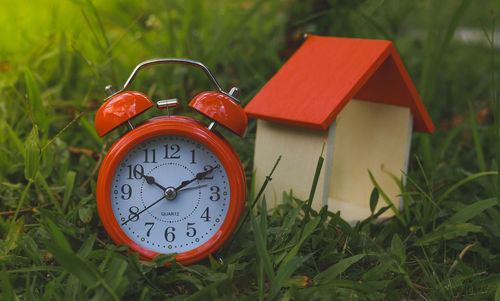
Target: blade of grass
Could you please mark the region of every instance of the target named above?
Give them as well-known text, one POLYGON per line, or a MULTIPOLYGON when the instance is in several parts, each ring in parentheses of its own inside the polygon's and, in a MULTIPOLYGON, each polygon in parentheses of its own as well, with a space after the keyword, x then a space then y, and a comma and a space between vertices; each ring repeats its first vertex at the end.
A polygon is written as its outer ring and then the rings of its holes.
POLYGON ((423 246, 421 246, 422 253, 425 257, 425 261, 421 260, 422 259, 417 259, 417 262, 420 267, 420 270, 424 272, 426 280, 431 282, 432 286, 435 290, 441 291, 441 292, 445 290, 445 289, 442 282, 439 277, 440 274, 437 273, 436 270, 433 265, 433 261, 430 259, 428 254, 423 246))
POLYGON ((323 271, 314 277, 314 283, 318 283, 320 285, 324 283, 330 282, 335 280, 339 275, 347 270, 351 266, 363 258, 366 254, 358 254, 341 260, 337 263, 323 271))
POLYGON ((265 282, 264 271, 264 264, 260 259, 258 262, 257 272, 258 290, 259 297, 259 301, 263 301, 264 299, 265 282))
MULTIPOLYGON (((448 53, 448 49, 453 36, 457 28, 459 23, 471 2, 471 0, 462 0, 453 14, 450 22, 445 31, 444 38, 438 34, 438 21, 442 19, 439 15, 443 11, 442 6, 443 2, 439 1, 430 1, 431 11, 430 17, 431 23, 428 33, 424 51, 424 60, 420 90, 423 102, 428 104, 433 99, 435 92, 435 87, 441 66, 443 56, 448 53)), ((429 135, 422 135, 420 140, 422 147, 422 152, 426 169, 430 169, 434 160, 432 154, 432 148, 429 135)))
POLYGON ((363 11, 360 12, 361 17, 365 20, 371 25, 381 34, 384 39, 389 40, 394 40, 392 33, 384 28, 386 27, 370 15, 363 11))
POLYGON ((13 217, 13 221, 17 221, 17 217, 22 207, 27 195, 27 193, 29 190, 29 189, 33 183, 33 181, 34 180, 30 179, 27 184, 23 192, 16 208, 16 210, 13 217))
POLYGON ((36 177, 36 182, 37 186, 40 185, 47 194, 49 197, 49 199, 54 206, 57 210, 58 212, 62 214, 64 212, 63 211, 60 204, 57 199, 56 199, 45 178, 39 173, 38 173, 36 177))
POLYGON ((69 171, 67 174, 65 182, 65 188, 63 200, 62 205, 62 210, 65 211, 69 201, 71 194, 73 190, 74 185, 76 176, 76 172, 72 171, 69 171))
POLYGON ((260 227, 260 233, 262 233, 262 236, 266 245, 266 249, 267 247, 267 243, 266 239, 268 231, 268 223, 267 208, 267 204, 265 196, 262 201, 260 210, 261 210, 259 227, 260 227))
POLYGON ((280 266, 287 263, 288 262, 294 258, 298 253, 301 247, 306 240, 311 237, 311 235, 316 229, 321 220, 321 216, 317 216, 306 224, 306 225, 300 228, 302 229, 298 237, 298 241, 286 256, 283 260, 280 266))
POLYGON ((105 276, 105 280, 109 285, 113 292, 122 291, 123 289, 129 282, 128 278, 124 275, 126 271, 128 266, 128 262, 124 259, 119 254, 115 253, 112 259, 105 276))
POLYGON ((371 193, 370 198, 370 202, 369 202, 371 214, 373 217, 379 198, 379 193, 377 188, 374 188, 371 193))
POLYGON ((172 262, 175 258, 175 255, 177 254, 161 254, 154 257, 152 262, 157 266, 155 267, 161 267, 168 263, 168 262, 172 262))
POLYGON ((81 124, 90 135, 99 145, 103 145, 104 142, 102 138, 98 136, 98 135, 94 127, 87 119, 87 118, 84 117, 79 119, 81 124))
POLYGON ((398 263, 399 264, 403 264, 406 260, 406 256, 405 247, 398 234, 396 234, 398 233, 394 234, 392 238, 390 247, 390 251, 394 256, 398 263))
POLYGON ((497 203, 495 198, 491 198, 479 201, 464 207, 444 222, 443 224, 453 224, 464 223, 475 217, 480 214, 485 210, 492 207, 497 203))
POLYGON ((477 244, 479 242, 475 242, 466 246, 460 253, 457 259, 456 258, 445 276, 450 277, 452 273, 456 270, 457 267, 459 262, 458 260, 462 260, 464 256, 468 251, 469 250, 477 244))
POLYGON ((97 9, 91 0, 87 0, 86 3, 88 8, 89 7, 91 10, 93 15, 96 20, 99 30, 99 32, 102 38, 105 42, 106 46, 106 48, 109 48, 110 44, 106 34, 106 31, 101 20, 100 15, 97 9))
POLYGON ((30 69, 26 68, 24 76, 26 86, 27 90, 27 97, 30 104, 33 110, 33 114, 35 118, 37 124, 40 125, 40 128, 43 134, 46 135, 48 130, 48 120, 46 115, 46 111, 42 101, 38 85, 33 77, 33 75, 30 69))
POLYGON ((94 246, 95 241, 97 236, 97 234, 92 234, 94 235, 90 235, 84 242, 78 251, 77 254, 82 257, 85 258, 90 254, 94 246))
MULTIPOLYGON (((206 286, 197 292, 187 297, 183 298, 183 300, 188 301, 195 301, 200 300, 200 297, 213 296, 214 292, 216 292, 217 287, 221 285, 228 280, 226 279, 221 279, 206 286)), ((205 298, 201 298, 202 301, 205 298)))
POLYGON ((18 152, 24 156, 25 154, 25 149, 23 143, 16 133, 14 131, 10 125, 6 121, 5 125, 7 129, 7 133, 9 137, 13 143, 16 148, 18 152))
POLYGON ((276 274, 275 278, 272 279, 271 287, 269 293, 269 297, 271 300, 275 298, 278 293, 283 286, 297 269, 312 256, 312 253, 308 255, 303 257, 295 257, 285 263, 281 264, 276 274))
POLYGON ((401 214, 394 204, 386 194, 381 188, 375 179, 373 175, 370 170, 368 170, 369 176, 374 187, 378 190, 380 195, 384 200, 390 207, 399 221, 405 226, 407 226, 407 222, 401 214))
MULTIPOLYGON (((261 226, 258 225, 256 219, 252 213, 250 215, 249 213, 251 225, 253 230, 256 246, 258 258, 263 264, 264 269, 266 273, 270 279, 274 279, 275 276, 271 259, 267 250, 266 235, 266 229, 261 229, 261 226)), ((261 215, 261 218, 267 218, 263 212, 264 215, 261 215)))
POLYGON ((26 139, 24 146, 24 152, 25 156, 24 157, 25 168, 24 170, 26 180, 34 180, 39 169, 41 153, 39 145, 38 128, 35 124, 30 133, 26 139))
POLYGON ((95 19, 99 30, 100 36, 96 30, 94 25, 91 21, 88 14, 85 11, 83 7, 81 11, 88 26, 94 37, 96 43, 102 53, 106 53, 106 49, 110 48, 109 47, 109 41, 108 41, 101 23, 100 20, 99 16, 95 8, 95 7, 90 0, 87 0, 86 3, 88 8, 90 8, 92 15, 95 19), (103 47, 102 42, 104 42, 104 46, 103 47))
POLYGON ((56 261, 67 271, 74 275, 84 284, 89 287, 102 286, 113 300, 120 300, 113 289, 108 284, 103 276, 95 266, 91 262, 87 261, 73 252, 69 243, 62 232, 54 221, 55 217, 50 212, 45 210, 40 210, 41 213, 48 227, 49 232, 53 240, 49 240, 45 241, 47 249, 53 254, 56 261))
POLYGON ((62 232, 57 225, 55 221, 56 217, 55 217, 48 211, 44 209, 40 211, 41 214, 44 220, 48 227, 48 230, 51 235, 53 239, 53 243, 54 243, 61 247, 63 250, 68 251, 72 251, 71 247, 69 243, 62 232))
MULTIPOLYGON (((318 160, 313 180, 308 200, 307 199, 304 216, 303 225, 307 223, 309 220, 310 216, 310 212, 312 204, 315 194, 318 182, 322 167, 323 161, 324 163, 323 153, 325 144, 323 144, 323 146, 320 157, 319 156, 318 160)), ((303 231, 303 227, 301 231, 302 233, 303 231)))
POLYGON ((107 49, 105 56, 110 56, 112 51, 123 39, 125 37, 130 34, 131 29, 138 24, 141 19, 143 19, 144 15, 144 13, 141 13, 138 17, 133 20, 127 28, 123 31, 119 37, 115 39, 115 40, 107 49))
POLYGON ((69 272, 77 277, 82 283, 91 288, 99 285, 103 287, 112 298, 114 300, 120 300, 120 299, 109 285, 105 281, 104 277, 100 273, 94 265, 78 256, 71 251, 67 250, 56 244, 48 242, 45 243, 48 249, 54 256, 55 260, 65 268, 69 272))
POLYGON ((466 183, 483 176, 494 175, 498 175, 498 172, 494 171, 490 171, 486 172, 482 172, 474 174, 465 178, 451 186, 451 187, 444 192, 436 202, 438 204, 439 204, 451 193, 458 188, 466 183))
POLYGON ((416 244, 421 246, 428 245, 435 242, 441 243, 441 240, 447 240, 454 239, 458 237, 466 236, 470 233, 476 233, 482 231, 483 229, 482 227, 469 223, 461 223, 459 224, 443 224, 431 232, 423 236, 416 241, 416 244))
MULTIPOLYGON (((401 178, 396 177, 395 175, 389 172, 386 173, 392 178, 399 188, 401 192, 400 196, 402 200, 403 206, 403 212, 405 215, 406 221, 410 221, 411 217, 410 204, 414 203, 413 199, 411 195, 412 194, 407 193, 406 185, 401 178)), ((408 175, 404 173, 403 172, 403 177, 407 179, 408 175)))
POLYGON ((269 182, 272 181, 272 175, 277 167, 281 159, 281 154, 277 159, 273 167, 270 172, 266 178, 259 191, 257 195, 252 203, 250 207, 250 209, 253 209, 257 202, 260 198, 265 190, 269 182))
POLYGON ((51 143, 52 143, 74 123, 86 112, 81 111, 77 116, 76 116, 61 130, 52 138, 41 148, 42 153, 51 143))
POLYGON ((7 269, 3 263, 2 265, 1 279, 2 285, 2 299, 5 300, 18 300, 18 299, 13 288, 11 282, 10 284, 9 277, 7 271, 7 269))
POLYGON ((198 0, 191 0, 186 3, 185 8, 185 12, 182 19, 181 26, 178 39, 179 38, 182 42, 178 44, 177 51, 176 55, 182 55, 185 51, 186 42, 190 41, 190 36, 191 30, 193 26, 193 19, 196 18, 195 14, 199 8, 200 9, 203 10, 203 3, 198 0))
POLYGON ((227 244, 227 245, 231 245, 231 244, 233 240, 237 235, 241 229, 243 224, 245 224, 247 220, 253 209, 264 192, 269 182, 272 181, 272 175, 277 167, 281 158, 281 154, 276 161, 272 169, 269 174, 268 174, 257 195, 250 206, 249 206, 240 222, 231 237, 227 244))
POLYGON ((8 269, 8 273, 20 273, 39 272, 43 272, 50 271, 57 272, 61 272, 64 270, 60 267, 58 266, 34 266, 30 267, 27 267, 9 270, 8 269))
MULTIPOLYGON (((495 36, 496 22, 496 15, 499 14, 492 13, 491 33, 489 35, 483 26, 484 35, 488 42, 491 54, 491 61, 490 65, 491 69, 490 74, 490 81, 491 93, 493 104, 493 111, 495 131, 496 163, 497 171, 500 172, 500 102, 498 98, 498 85, 496 81, 496 73, 497 71, 495 59, 496 57, 495 36)), ((500 206, 500 175, 497 175, 496 180, 496 185, 497 201, 500 206)))
POLYGON ((10 251, 16 248, 22 235, 25 222, 24 221, 24 216, 23 216, 18 220, 14 220, 10 223, 8 232, 3 241, 3 246, 4 256, 7 256, 10 251))
POLYGON ((477 162, 479 167, 479 171, 483 172, 486 171, 486 162, 485 162, 483 150, 479 136, 476 119, 475 118, 475 113, 472 104, 470 100, 467 100, 468 105, 470 114, 469 113, 470 121, 472 132, 473 139, 477 162))
POLYGON ((238 18, 238 23, 230 27, 230 29, 223 34, 219 34, 214 37, 212 41, 212 50, 209 54, 208 61, 209 65, 213 65, 218 60, 216 59, 225 57, 230 49, 221 41, 226 41, 236 36, 240 35, 245 28, 246 24, 252 20, 252 16, 256 14, 261 6, 267 2, 266 0, 259 0, 256 2, 252 2, 253 6, 249 9, 245 11, 244 15, 238 18))

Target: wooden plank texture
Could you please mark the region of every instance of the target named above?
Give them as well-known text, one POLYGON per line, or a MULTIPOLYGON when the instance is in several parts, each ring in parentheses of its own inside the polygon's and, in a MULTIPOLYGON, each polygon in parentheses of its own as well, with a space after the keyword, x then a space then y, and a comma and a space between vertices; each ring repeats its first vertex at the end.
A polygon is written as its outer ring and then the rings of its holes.
MULTIPOLYGON (((333 159, 329 184, 330 188, 328 204, 330 210, 335 211, 340 210, 343 218, 350 221, 364 219, 370 215, 369 204, 370 195, 374 187, 369 177, 368 170, 370 170, 378 183, 396 206, 399 206, 399 199, 400 189, 390 175, 390 173, 401 179, 405 167, 408 154, 407 149, 407 143, 412 130, 408 131, 411 118, 411 111, 407 108, 356 100, 352 100, 339 115, 336 120, 336 127, 333 151, 333 159)), ((387 204, 380 197, 377 209, 387 204)), ((391 212, 387 211, 385 216, 390 216, 391 212)))
MULTIPOLYGON (((295 196, 303 200, 308 198, 318 159, 321 153, 323 145, 327 143, 328 135, 328 131, 315 130, 304 128, 300 128, 287 125, 277 124, 259 120, 257 127, 256 145, 254 159, 255 164, 257 167, 255 171, 255 189, 259 190, 275 163, 278 157, 283 156, 273 175, 272 180, 268 185, 265 193, 268 207, 272 207, 281 202, 283 192, 288 192, 292 189, 295 196)), ((313 208, 318 209, 322 208, 322 203, 325 167, 323 165, 323 169, 319 179, 315 197, 313 201, 313 208)))

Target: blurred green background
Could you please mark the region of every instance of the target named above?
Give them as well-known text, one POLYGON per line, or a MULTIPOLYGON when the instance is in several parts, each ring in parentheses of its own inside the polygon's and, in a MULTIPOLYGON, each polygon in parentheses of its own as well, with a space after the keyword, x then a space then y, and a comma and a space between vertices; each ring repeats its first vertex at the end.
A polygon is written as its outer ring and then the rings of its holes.
MULTIPOLYGON (((0 0, 0 229, 2 296, 29 300, 48 299, 152 299, 183 296, 233 299, 329 300, 333 297, 361 299, 430 299, 434 300, 489 299, 500 300, 500 221, 498 166, 500 162, 499 90, 500 44, 499 1, 487 0, 358 0, 204 1, 200 0, 138 1, 42 0, 17 2, 0 0), (224 90, 238 85, 245 105, 301 44, 305 34, 393 40, 437 128, 433 135, 414 134, 408 187, 404 189, 405 207, 400 218, 374 223, 374 216, 350 228, 333 212, 313 213, 307 239, 303 237, 302 217, 309 215, 302 202, 284 194, 284 206, 268 213, 263 207, 254 208, 255 219, 244 225, 234 240, 238 243, 222 248, 224 261, 210 260, 194 267, 161 268, 164 258, 149 264, 111 244, 99 221, 94 200, 96 174, 105 151, 125 130, 121 129, 100 139, 93 128, 94 114, 105 97, 104 86, 121 87, 139 61, 164 57, 183 57, 203 62, 212 70, 224 90), (253 241, 263 234, 265 246, 253 241), (293 259, 283 264, 283 258, 291 252, 293 259), (273 269, 263 268, 270 261, 273 269)), ((176 114, 193 115, 186 105, 193 96, 212 87, 201 71, 180 66, 163 66, 142 71, 132 87, 156 99, 179 97, 182 103, 176 114)), ((228 135, 244 163, 249 181, 251 181, 255 121, 250 121, 247 136, 243 139, 228 135)), ((139 119, 160 114, 152 110, 139 119)))

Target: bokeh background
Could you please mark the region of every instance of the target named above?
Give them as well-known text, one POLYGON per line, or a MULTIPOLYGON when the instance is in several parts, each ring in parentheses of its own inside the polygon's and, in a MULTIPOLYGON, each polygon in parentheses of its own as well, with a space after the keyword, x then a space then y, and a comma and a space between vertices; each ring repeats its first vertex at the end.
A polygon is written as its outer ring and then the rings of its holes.
MULTIPOLYGON (((25 1, 0 1, 0 208, 0 255, 3 296, 25 299, 140 299, 200 297, 235 299, 329 300, 333 297, 361 299, 429 299, 433 300, 500 299, 500 187, 497 173, 500 162, 500 108, 498 101, 500 58, 500 1, 488 0, 355 0, 205 1, 201 0, 135 1, 47 0, 25 1), (310 219, 302 201, 285 194, 283 206, 269 213, 259 204, 229 247, 225 246, 218 257, 193 267, 160 268, 168 257, 147 264, 112 243, 103 231, 96 210, 94 193, 97 170, 106 150, 126 129, 120 129, 100 139, 93 128, 93 116, 105 97, 104 86, 121 87, 136 64, 147 59, 166 57, 183 57, 201 61, 211 69, 224 89, 238 85, 245 105, 303 42, 305 33, 320 35, 393 40, 437 128, 433 135, 414 133, 408 187, 404 189, 405 207, 400 217, 374 223, 374 217, 350 227, 334 212, 311 213, 312 224, 301 224, 310 219), (259 245, 259 236, 267 243, 259 245)), ((131 88, 144 92, 154 100, 177 97, 182 104, 174 113, 196 116, 186 105, 195 94, 212 88, 201 71, 177 66, 163 66, 142 71, 131 88)), ((251 183, 255 122, 251 120, 245 140, 228 135, 240 155, 251 183)), ((137 120, 161 114, 152 110, 137 120)))

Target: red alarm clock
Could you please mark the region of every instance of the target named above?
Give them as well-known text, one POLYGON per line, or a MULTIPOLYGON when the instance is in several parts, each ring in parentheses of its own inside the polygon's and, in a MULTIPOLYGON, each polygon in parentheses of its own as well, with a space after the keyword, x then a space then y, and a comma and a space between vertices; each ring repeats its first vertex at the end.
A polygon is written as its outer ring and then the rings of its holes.
MULTIPOLYGON (((201 260, 219 248, 229 237, 238 223, 246 197, 246 181, 243 167, 236 152, 223 136, 215 130, 215 125, 221 125, 243 137, 247 126, 247 118, 237 99, 238 89, 234 88, 228 93, 224 92, 207 67, 196 61, 168 58, 143 62, 136 67, 121 90, 115 94, 109 85, 106 90, 111 94, 97 112, 95 119, 95 126, 99 136, 103 136, 122 124, 128 125, 130 130, 115 142, 107 152, 99 171, 96 198, 99 215, 106 230, 115 243, 128 245, 130 249, 139 253, 143 259, 150 260, 158 255, 175 253, 176 260, 185 265, 201 260), (186 64, 202 69, 214 85, 217 91, 203 92, 195 97, 188 105, 213 121, 208 125, 192 118, 180 116, 164 116, 152 118, 134 126, 130 120, 155 105, 144 93, 127 90, 138 71, 145 67, 163 63, 186 64)), ((176 107, 178 100, 159 100, 156 105, 160 109, 176 107)))

